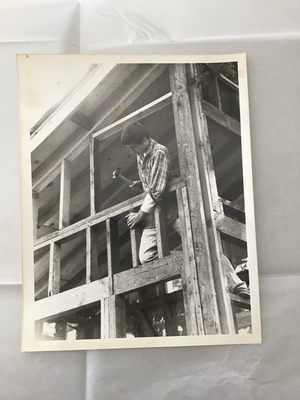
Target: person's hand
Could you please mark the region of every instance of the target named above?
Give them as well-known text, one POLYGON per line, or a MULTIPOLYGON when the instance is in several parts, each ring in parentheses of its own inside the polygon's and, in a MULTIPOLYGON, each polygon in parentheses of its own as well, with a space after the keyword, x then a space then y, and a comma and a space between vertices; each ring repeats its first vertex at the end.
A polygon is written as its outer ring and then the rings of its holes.
POLYGON ((137 192, 142 192, 143 190, 142 186, 142 182, 139 180, 137 181, 133 181, 133 184, 129 185, 129 187, 133 190, 137 192))
POLYGON ((142 220, 146 213, 145 213, 142 211, 140 209, 138 213, 131 213, 125 216, 126 219, 127 217, 127 224, 131 230, 135 225, 136 225, 142 220))

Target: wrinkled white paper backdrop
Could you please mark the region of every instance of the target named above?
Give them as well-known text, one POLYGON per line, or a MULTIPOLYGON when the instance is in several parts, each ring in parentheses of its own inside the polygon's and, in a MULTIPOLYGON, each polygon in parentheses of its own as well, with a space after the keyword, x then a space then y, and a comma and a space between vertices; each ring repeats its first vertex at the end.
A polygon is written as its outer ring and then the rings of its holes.
POLYGON ((24 400, 49 399, 61 400, 124 399, 212 399, 216 400, 255 399, 298 399, 300 392, 299 370, 300 366, 299 321, 300 291, 300 235, 299 230, 300 160, 299 109, 300 78, 300 29, 299 25, 300 3, 296 0, 288 0, 284 2, 217 0, 210 2, 201 0, 171 1, 103 0, 91 1, 1 0, 0 5, 0 127, 1 242, 0 251, 0 317, 2 328, 0 332, 0 399, 24 400), (21 231, 20 222, 18 100, 16 64, 16 53, 185 54, 218 54, 247 52, 255 204, 263 338, 263 345, 222 346, 187 348, 143 349, 79 352, 20 353, 21 327, 21 231))

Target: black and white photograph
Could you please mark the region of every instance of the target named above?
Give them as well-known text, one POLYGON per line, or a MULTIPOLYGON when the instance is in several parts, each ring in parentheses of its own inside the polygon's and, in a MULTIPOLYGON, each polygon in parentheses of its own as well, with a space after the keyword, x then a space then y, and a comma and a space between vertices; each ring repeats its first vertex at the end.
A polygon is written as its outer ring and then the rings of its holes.
POLYGON ((23 55, 18 55, 19 100, 20 115, 23 275, 23 324, 22 351, 28 351, 175 346, 261 343, 261 333, 252 176, 246 54, 178 56, 23 55))

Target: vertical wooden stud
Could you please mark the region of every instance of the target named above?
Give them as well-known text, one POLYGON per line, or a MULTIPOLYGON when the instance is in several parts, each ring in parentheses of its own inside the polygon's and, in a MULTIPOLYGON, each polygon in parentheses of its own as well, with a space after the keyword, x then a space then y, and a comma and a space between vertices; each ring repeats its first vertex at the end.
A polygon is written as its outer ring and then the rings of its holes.
POLYGON ((158 252, 158 257, 161 258, 169 255, 170 253, 169 247, 168 232, 166 215, 164 205, 160 203, 161 204, 157 204, 154 210, 155 223, 156 227, 157 244, 158 252))
MULTIPOLYGON (((213 266, 212 270, 218 308, 220 318, 221 330, 222 334, 235 333, 231 302, 227 290, 227 281, 223 271, 222 258, 222 250, 220 236, 217 230, 214 217, 214 211, 223 212, 223 206, 219 199, 217 186, 211 150, 206 116, 203 110, 201 99, 201 90, 193 84, 189 89, 192 118, 194 129, 194 139, 198 149, 196 162, 198 166, 201 187, 203 207, 206 219, 209 223, 206 224, 211 262, 213 266)), ((197 78, 197 70, 195 65, 188 66, 188 78, 197 78)))
POLYGON ((34 190, 32 194, 33 214, 33 239, 36 240, 37 238, 38 220, 39 202, 39 193, 35 191, 34 190))
POLYGON ((118 270, 119 262, 119 251, 118 222, 113 219, 106 219, 106 226, 107 248, 107 258, 108 268, 109 290, 110 294, 114 294, 114 286, 113 277, 114 273, 118 270))
POLYGON ((98 261, 98 254, 97 247, 98 237, 96 229, 92 227, 87 227, 86 232, 86 283, 89 283, 93 281, 97 275, 98 261))
POLYGON ((221 110, 222 110, 222 102, 220 88, 219 84, 219 80, 217 76, 215 76, 215 82, 217 95, 218 105, 218 109, 221 110))
POLYGON ((186 180, 191 221, 192 237, 198 276, 197 280, 199 285, 205 334, 216 334, 220 333, 220 323, 216 298, 208 238, 206 228, 208 222, 204 210, 197 153, 194 135, 194 128, 188 89, 188 83, 185 64, 176 64, 170 66, 170 81, 172 92, 172 96, 176 136, 177 137, 181 176, 186 180))
POLYGON ((71 163, 65 159, 61 164, 61 170, 60 193, 59 216, 59 231, 69 225, 70 219, 70 208, 71 186, 71 163))
POLYGON ((61 262, 60 255, 60 245, 54 242, 53 241, 50 245, 50 252, 49 273, 48 295, 49 296, 51 296, 59 293, 60 289, 60 266, 61 262))
POLYGON ((118 229, 118 221, 109 218, 106 222, 107 246, 108 273, 109 287, 109 297, 101 301, 101 338, 117 338, 126 336, 126 320, 125 297, 122 295, 114 296, 114 272, 118 269, 119 261, 118 229))
POLYGON ((101 302, 101 339, 123 338, 126 337, 126 317, 125 300, 124 296, 120 295, 113 295, 100 301, 101 302))
POLYGON ((101 210, 101 184, 100 161, 100 141, 93 138, 93 134, 90 134, 89 143, 90 172, 90 211, 91 215, 92 215, 101 210))
POLYGON ((187 198, 187 188, 177 189, 177 197, 179 217, 180 219, 182 243, 183 248, 184 262, 182 274, 183 294, 186 321, 187 333, 189 335, 204 335, 204 327, 201 302, 200 297, 200 290, 198 282, 198 278, 196 260, 193 244, 192 231, 190 217, 190 213, 187 198))
POLYGON ((132 264, 134 268, 140 265, 139 254, 139 250, 141 238, 141 230, 139 227, 135 227, 132 229, 130 229, 131 250, 132 256, 132 264))

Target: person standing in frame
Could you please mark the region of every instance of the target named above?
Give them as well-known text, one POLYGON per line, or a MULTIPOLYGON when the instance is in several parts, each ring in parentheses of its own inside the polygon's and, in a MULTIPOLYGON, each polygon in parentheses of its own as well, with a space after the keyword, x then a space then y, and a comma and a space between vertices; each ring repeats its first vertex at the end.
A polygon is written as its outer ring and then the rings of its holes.
MULTIPOLYGON (((154 217, 154 207, 162 200, 168 181, 178 177, 172 165, 170 155, 168 149, 151 138, 145 126, 138 122, 134 122, 127 125, 122 132, 121 137, 121 143, 127 147, 132 153, 137 155, 137 164, 140 180, 134 182, 130 186, 133 190, 140 191, 144 191, 146 194, 142 205, 137 213, 133 212, 127 215, 127 224, 131 230, 138 224, 142 229, 142 233, 139 254, 140 262, 143 264, 155 260, 158 256, 156 231, 154 217)), ((236 274, 233 267, 228 259, 222 254, 222 264, 227 278, 228 290, 243 297, 248 298, 250 297, 246 283, 242 281, 236 274)), ((167 221, 172 227, 176 231, 181 235, 178 213, 175 199, 169 198, 167 210, 167 221)))

